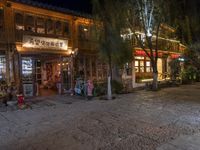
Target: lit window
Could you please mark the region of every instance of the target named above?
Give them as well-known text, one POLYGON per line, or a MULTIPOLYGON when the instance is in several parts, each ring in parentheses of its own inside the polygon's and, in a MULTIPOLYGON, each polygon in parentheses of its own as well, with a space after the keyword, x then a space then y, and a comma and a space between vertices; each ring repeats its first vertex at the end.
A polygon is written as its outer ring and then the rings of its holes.
POLYGON ((6 60, 5 55, 0 55, 0 78, 1 80, 6 78, 6 60))
POLYGON ((146 61, 146 72, 151 72, 151 65, 150 61, 146 61))
POLYGON ((84 25, 79 25, 79 39, 84 40, 89 40, 89 27, 84 25))
POLYGON ((41 33, 44 34, 45 32, 45 22, 43 18, 37 18, 37 33, 41 33))
POLYGON ((135 56, 135 59, 142 60, 144 60, 144 57, 139 56, 135 56))
POLYGON ((135 63, 135 72, 139 72, 139 61, 136 60, 135 63))
POLYGON ((47 34, 54 34, 54 25, 52 20, 50 19, 48 19, 46 24, 47 26, 47 34))
POLYGON ((33 66, 33 62, 31 58, 22 58, 22 72, 23 80, 26 81, 32 81, 33 66))

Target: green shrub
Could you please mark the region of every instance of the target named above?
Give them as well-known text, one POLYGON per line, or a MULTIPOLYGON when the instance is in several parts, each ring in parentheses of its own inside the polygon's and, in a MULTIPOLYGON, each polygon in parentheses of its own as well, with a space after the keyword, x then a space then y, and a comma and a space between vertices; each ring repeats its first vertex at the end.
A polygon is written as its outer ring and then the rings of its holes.
POLYGON ((199 81, 200 75, 199 76, 199 71, 194 67, 192 66, 190 66, 188 67, 182 71, 181 75, 183 83, 187 83, 185 84, 190 83, 195 81, 199 81))
POLYGON ((113 80, 112 83, 112 92, 118 94, 122 93, 124 88, 123 89, 123 84, 115 80, 113 80))
POLYGON ((95 83, 94 86, 94 96, 98 96, 105 95, 107 90, 107 85, 104 81, 103 83, 95 83))
MULTIPOLYGON (((107 82, 102 82, 104 83, 94 83, 94 88, 93 95, 96 96, 101 96, 106 94, 107 92, 107 82)), ((123 84, 115 80, 113 80, 111 84, 112 84, 112 92, 118 94, 123 93, 123 84)))

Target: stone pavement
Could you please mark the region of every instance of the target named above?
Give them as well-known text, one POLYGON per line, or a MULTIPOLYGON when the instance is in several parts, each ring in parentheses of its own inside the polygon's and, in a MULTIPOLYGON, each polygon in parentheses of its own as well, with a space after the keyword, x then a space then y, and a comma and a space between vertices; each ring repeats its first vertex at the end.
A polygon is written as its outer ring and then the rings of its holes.
POLYGON ((194 135, 187 135, 181 136, 178 138, 172 141, 168 142, 168 143, 163 145, 156 150, 200 150, 200 134, 196 134, 194 135))
POLYGON ((24 110, 0 111, 0 150, 200 150, 200 100, 200 82, 193 85, 186 85, 174 88, 169 88, 163 89, 157 92, 145 91, 140 91, 129 94, 118 95, 117 99, 108 101, 100 100, 95 99, 91 101, 87 101, 79 97, 61 96, 57 96, 37 98, 30 101, 32 108, 24 110))

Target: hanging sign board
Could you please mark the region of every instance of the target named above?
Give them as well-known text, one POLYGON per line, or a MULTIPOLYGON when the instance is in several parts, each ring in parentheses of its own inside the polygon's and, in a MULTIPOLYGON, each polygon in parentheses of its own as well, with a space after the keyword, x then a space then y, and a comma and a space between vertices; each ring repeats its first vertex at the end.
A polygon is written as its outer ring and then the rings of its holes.
POLYGON ((24 35, 23 38, 23 42, 22 46, 25 48, 30 48, 47 49, 52 49, 63 50, 67 50, 68 48, 68 40, 57 39, 55 38, 40 37, 36 36, 24 35))

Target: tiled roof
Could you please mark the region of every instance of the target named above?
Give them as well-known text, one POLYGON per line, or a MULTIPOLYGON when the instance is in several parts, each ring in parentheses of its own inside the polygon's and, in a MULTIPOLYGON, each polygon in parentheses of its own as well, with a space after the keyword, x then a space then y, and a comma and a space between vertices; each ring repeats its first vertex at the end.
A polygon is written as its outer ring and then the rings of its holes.
POLYGON ((11 1, 20 3, 30 5, 36 7, 50 10, 59 12, 71 15, 80 16, 78 17, 92 18, 91 15, 85 13, 81 13, 77 11, 75 11, 62 7, 54 6, 50 4, 43 3, 31 0, 11 0, 11 1))

